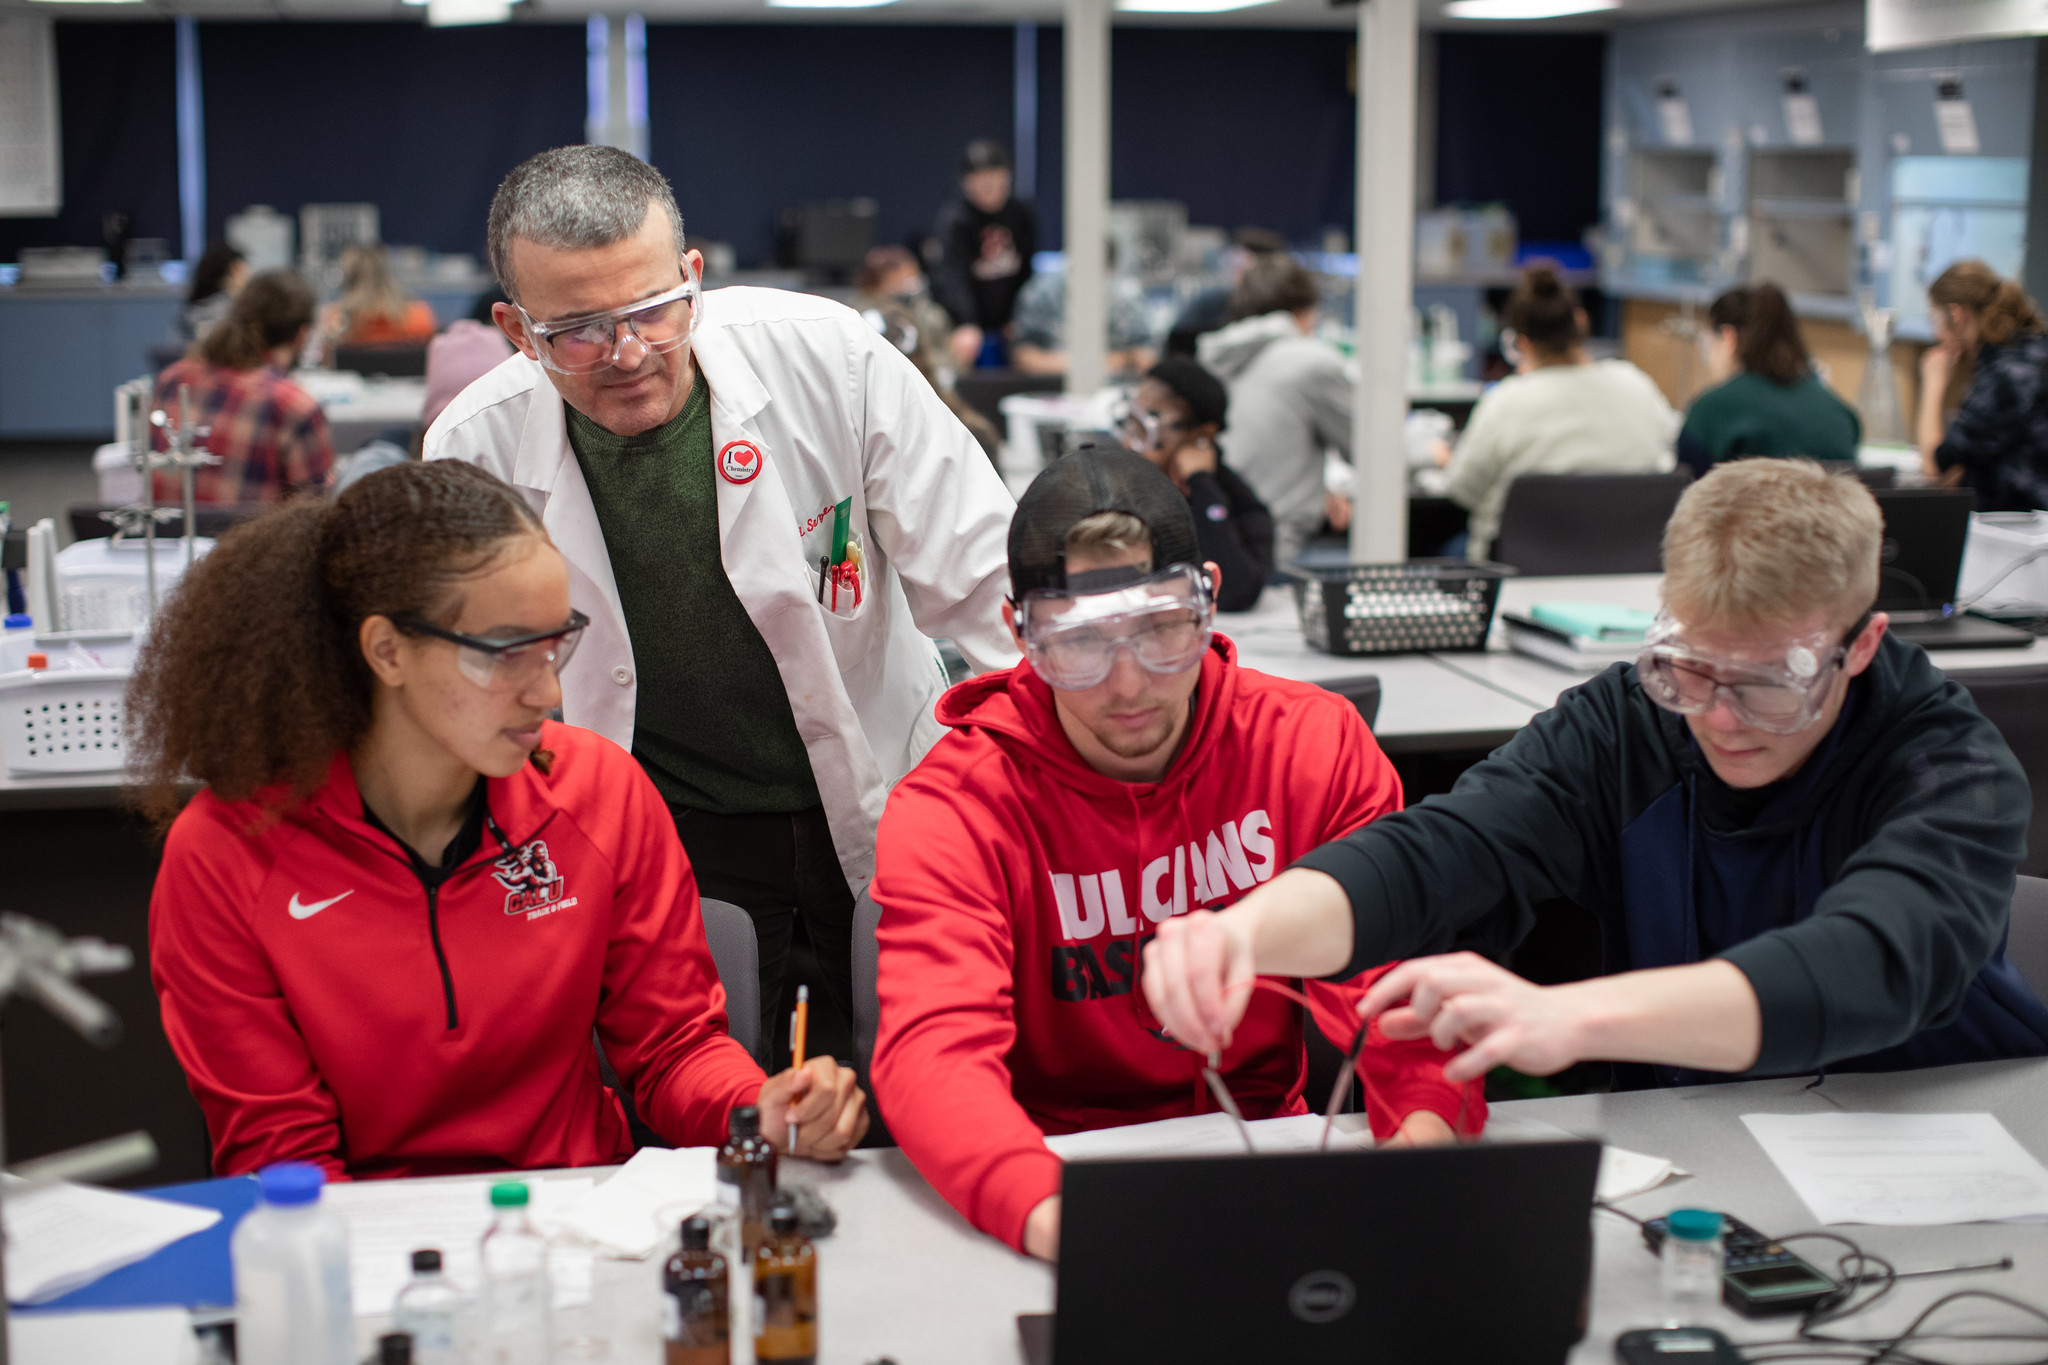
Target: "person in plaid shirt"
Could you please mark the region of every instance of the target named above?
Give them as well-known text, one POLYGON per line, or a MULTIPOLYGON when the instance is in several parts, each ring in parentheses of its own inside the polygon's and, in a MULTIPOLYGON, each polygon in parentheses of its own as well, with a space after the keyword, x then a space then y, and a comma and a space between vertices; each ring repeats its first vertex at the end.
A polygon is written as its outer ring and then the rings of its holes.
MULTIPOLYGON (((256 275, 244 286, 229 314, 188 354, 158 375, 152 407, 208 431, 200 442, 221 461, 196 471, 196 500, 206 503, 274 502, 299 492, 325 490, 333 473, 334 455, 329 427, 316 399, 288 379, 289 368, 306 340, 315 303, 309 289, 291 271, 277 270, 256 275), (192 411, 188 418, 179 412, 180 386, 189 386, 192 411)), ((182 483, 175 471, 158 471, 155 482, 156 499, 170 503, 182 498, 182 483)), ((153 438, 157 450, 166 448, 166 428, 157 428, 153 438)))

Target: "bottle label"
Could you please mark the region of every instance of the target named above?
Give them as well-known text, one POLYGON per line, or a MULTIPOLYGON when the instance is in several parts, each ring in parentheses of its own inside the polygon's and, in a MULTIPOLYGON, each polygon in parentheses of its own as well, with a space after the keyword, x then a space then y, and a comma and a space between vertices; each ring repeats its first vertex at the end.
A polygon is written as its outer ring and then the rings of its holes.
POLYGON ((683 1324, 681 1306, 676 1297, 670 1293, 664 1293, 660 1300, 662 1320, 662 1332, 664 1341, 677 1342, 682 1339, 683 1324))

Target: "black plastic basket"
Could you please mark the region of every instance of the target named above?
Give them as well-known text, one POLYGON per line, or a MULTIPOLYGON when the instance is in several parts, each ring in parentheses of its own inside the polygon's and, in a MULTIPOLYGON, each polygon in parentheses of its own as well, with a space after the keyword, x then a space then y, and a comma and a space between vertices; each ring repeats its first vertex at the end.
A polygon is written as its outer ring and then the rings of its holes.
POLYGON ((1362 655, 1413 652, 1477 652, 1485 649, 1502 578, 1515 574, 1510 566, 1466 559, 1419 559, 1398 563, 1317 567, 1299 564, 1291 570, 1302 633, 1311 645, 1336 655, 1362 655))

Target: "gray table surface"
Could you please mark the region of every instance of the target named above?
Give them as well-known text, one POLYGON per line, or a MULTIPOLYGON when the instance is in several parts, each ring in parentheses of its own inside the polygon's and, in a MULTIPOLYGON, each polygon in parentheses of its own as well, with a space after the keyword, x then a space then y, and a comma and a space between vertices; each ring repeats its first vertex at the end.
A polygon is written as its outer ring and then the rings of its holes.
MULTIPOLYGON (((1011 1365, 1019 1361, 1015 1315, 1051 1309, 1053 1272, 976 1233, 932 1191, 898 1150, 860 1152, 838 1169, 791 1163, 818 1183, 839 1211, 842 1230, 820 1246, 822 1363, 856 1365, 886 1355, 905 1365, 1011 1365)), ((1575 1134, 1674 1160, 1693 1174, 1621 1203, 1642 1218, 1690 1205, 1719 1209, 1779 1235, 1815 1227, 1812 1217, 1741 1123, 1743 1113, 1853 1112, 1993 1112, 2031 1153, 2048 1163, 2048 1060, 1964 1065, 1915 1073, 1834 1076, 1812 1091, 1804 1080, 1765 1081, 1665 1091, 1516 1102, 1494 1106, 1498 1115, 1540 1120, 1575 1134)), ((2014 1271, 1901 1282, 1883 1305, 1838 1327, 1849 1335, 1893 1332, 1941 1295, 1966 1287, 1993 1289, 2048 1308, 2048 1224, 1983 1224, 1920 1228, 1835 1228, 1907 1269, 2013 1256, 2014 1271)), ((1573 1365, 1610 1361, 1618 1332, 1656 1324, 1657 1266, 1632 1223, 1597 1212, 1593 1325, 1572 1357, 1573 1365)), ((1716 1324, 1738 1342, 1785 1336, 1787 1319, 1747 1320, 1725 1310, 1716 1324)), ((2013 1352, 1949 1344, 1941 1354, 1958 1361, 2015 1359, 2013 1352)), ((2016 1315, 1977 1308, 1957 1311, 1955 1320, 1978 1326, 2016 1323, 2016 1315)), ((1824 1242, 1805 1246, 1824 1269, 1834 1265, 1824 1242)))

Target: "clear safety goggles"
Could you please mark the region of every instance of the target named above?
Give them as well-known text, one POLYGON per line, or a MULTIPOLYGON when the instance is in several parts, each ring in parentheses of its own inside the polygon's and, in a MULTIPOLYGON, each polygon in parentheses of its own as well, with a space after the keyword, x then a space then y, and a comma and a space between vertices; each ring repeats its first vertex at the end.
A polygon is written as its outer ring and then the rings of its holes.
POLYGON ((1161 449, 1163 437, 1186 430, 1192 424, 1167 418, 1162 413, 1143 410, 1127 399, 1118 404, 1112 415, 1114 428, 1123 444, 1135 453, 1143 454, 1161 449))
POLYGON ((1070 575, 1067 590, 1033 590, 1017 606, 1019 627, 1032 668, 1054 689, 1083 691, 1102 683, 1110 675, 1118 651, 1128 649, 1142 668, 1156 675, 1180 674, 1195 665, 1210 642, 1215 607, 1205 576, 1191 565, 1178 565, 1141 577, 1136 570, 1116 569, 1070 575))
POLYGON ((1805 730, 1819 718, 1835 674, 1845 660, 1850 646, 1871 619, 1868 612, 1841 638, 1824 631, 1788 642, 1781 657, 1774 660, 1738 660, 1701 651, 1684 642, 1682 623, 1661 612, 1646 636, 1646 644, 1636 663, 1638 680, 1652 701, 1667 711, 1683 715, 1704 714, 1722 700, 1742 723, 1769 733, 1785 735, 1805 730))
POLYGON ((685 279, 681 285, 624 307, 548 321, 535 320, 522 306, 518 311, 541 364, 559 373, 577 375, 593 373, 614 366, 628 335, 648 352, 669 352, 687 343, 699 314, 699 275, 686 258, 680 265, 685 279))
POLYGON ((559 675, 575 651, 590 618, 574 610, 567 624, 551 630, 506 637, 486 637, 459 633, 433 624, 409 613, 392 617, 393 624, 406 633, 450 642, 457 646, 457 664, 464 676, 483 689, 502 692, 517 691, 529 686, 546 673, 559 675))

